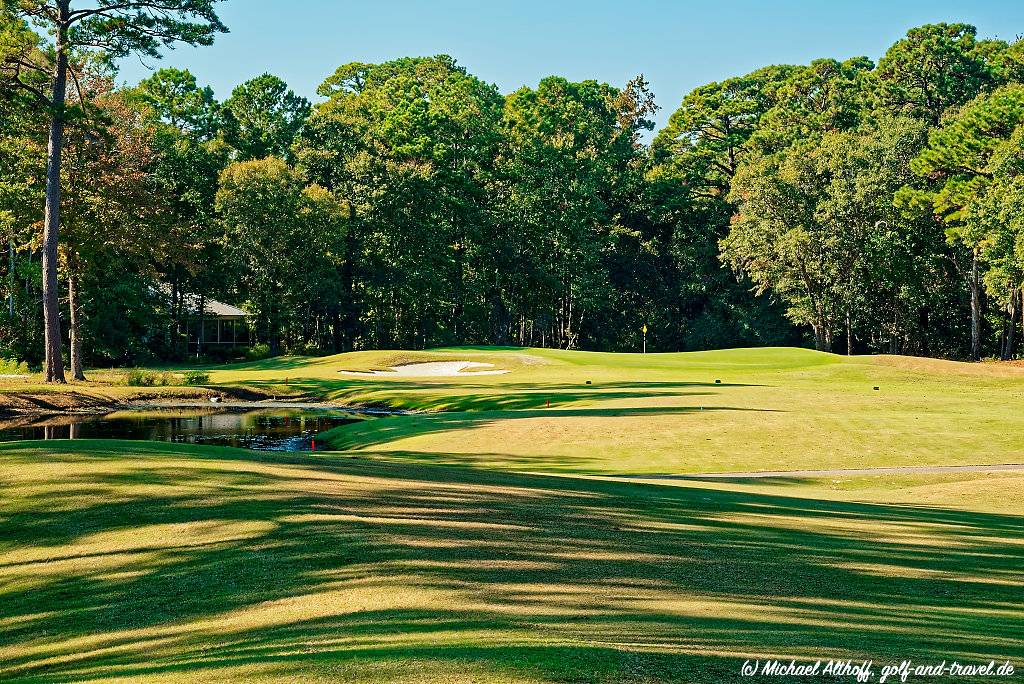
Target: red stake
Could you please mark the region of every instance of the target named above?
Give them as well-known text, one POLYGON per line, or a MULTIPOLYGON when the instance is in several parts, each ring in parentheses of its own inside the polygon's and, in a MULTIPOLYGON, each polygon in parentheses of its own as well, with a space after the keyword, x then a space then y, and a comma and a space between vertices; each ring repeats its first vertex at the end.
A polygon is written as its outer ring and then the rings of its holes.
POLYGON ((547 408, 550 408, 550 399, 548 399, 546 404, 547 408))
POLYGON ((311 449, 312 452, 315 452, 316 447, 316 443, 315 440, 316 439, 312 440, 311 449))

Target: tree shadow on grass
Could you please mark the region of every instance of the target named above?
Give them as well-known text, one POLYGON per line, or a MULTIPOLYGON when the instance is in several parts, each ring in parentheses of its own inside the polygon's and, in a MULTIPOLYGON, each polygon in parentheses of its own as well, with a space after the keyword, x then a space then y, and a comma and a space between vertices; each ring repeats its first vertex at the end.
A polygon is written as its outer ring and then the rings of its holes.
POLYGON ((133 680, 152 675, 200 679, 236 671, 241 681, 255 675, 357 681, 452 679, 615 682, 732 681, 746 656, 1004 660, 1024 659, 1024 609, 1020 606, 1024 539, 1022 517, 922 506, 882 505, 711 489, 486 472, 471 469, 355 460, 333 455, 307 456, 108 442, 84 442, 11 447, 0 450, 0 458, 19 478, 4 478, 0 509, 0 678, 55 682, 111 677, 133 680))
MULTIPOLYGON (((445 380, 443 375, 436 378, 425 377, 419 380, 397 379, 374 380, 370 379, 346 379, 340 382, 347 384, 371 385, 406 390, 443 388, 448 390, 471 389, 484 389, 506 391, 541 392, 581 392, 598 395, 615 390, 630 390, 632 395, 639 392, 644 397, 648 392, 661 393, 657 390, 677 390, 699 388, 717 389, 767 386, 762 384, 728 383, 673 381, 631 381, 588 383, 584 380, 577 383, 514 383, 502 382, 503 376, 488 376, 496 379, 491 383, 468 383, 464 381, 445 380)), ((336 386, 338 381, 310 379, 299 379, 295 382, 325 383, 336 386)), ((473 375, 467 372, 463 377, 473 375)))
POLYGON ((337 449, 365 448, 382 445, 401 439, 458 430, 476 429, 492 425, 500 421, 512 421, 528 419, 541 419, 576 418, 583 419, 652 418, 734 411, 777 412, 769 409, 757 409, 723 406, 682 406, 678 407, 590 408, 547 408, 535 410, 524 410, 473 412, 451 412, 392 416, 344 425, 321 434, 318 438, 337 449))
MULTIPOLYGON (((619 382, 593 385, 564 383, 558 384, 456 382, 427 378, 420 381, 400 380, 341 380, 306 378, 293 378, 288 380, 287 391, 344 403, 423 410, 479 411, 532 409, 546 406, 548 402, 553 406, 621 400, 658 398, 665 399, 699 396, 712 396, 730 388, 753 387, 758 385, 720 384, 701 382, 619 382)), ((283 379, 270 381, 246 381, 246 386, 268 393, 284 389, 283 379)))
POLYGON ((281 370, 308 369, 312 366, 332 364, 336 362, 330 357, 277 356, 265 359, 240 361, 241 362, 212 366, 210 367, 217 370, 244 371, 262 371, 281 370))

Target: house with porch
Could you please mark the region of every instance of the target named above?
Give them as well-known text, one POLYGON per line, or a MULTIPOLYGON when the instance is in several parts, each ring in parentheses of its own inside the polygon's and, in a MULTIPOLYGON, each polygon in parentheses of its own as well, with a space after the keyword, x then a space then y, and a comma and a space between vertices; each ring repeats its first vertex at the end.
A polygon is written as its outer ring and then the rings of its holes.
POLYGON ((249 314, 238 307, 211 299, 203 299, 194 295, 185 295, 184 300, 190 313, 187 325, 189 351, 200 355, 205 351, 228 350, 238 347, 248 346, 250 342, 248 320, 249 314), (202 305, 203 311, 199 313, 202 305))

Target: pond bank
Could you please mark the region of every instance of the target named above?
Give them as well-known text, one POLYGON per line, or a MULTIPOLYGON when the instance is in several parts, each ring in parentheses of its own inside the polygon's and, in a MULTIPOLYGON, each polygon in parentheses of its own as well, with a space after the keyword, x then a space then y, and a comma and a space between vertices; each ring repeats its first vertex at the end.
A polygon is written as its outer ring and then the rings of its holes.
POLYGON ((207 408, 230 410, 245 410, 270 409, 316 411, 341 411, 349 413, 384 416, 395 415, 408 415, 416 412, 407 410, 378 407, 368 407, 340 404, 310 400, 282 400, 270 399, 258 401, 235 400, 229 399, 215 402, 208 399, 204 401, 175 400, 153 401, 135 401, 122 408, 131 409, 184 409, 207 408))
MULTIPOLYGON (((63 386, 30 386, 23 389, 0 389, 0 417, 40 417, 65 414, 80 415, 93 415, 137 407, 164 403, 171 405, 214 405, 215 398, 220 404, 268 402, 276 400, 276 394, 240 387, 164 387, 156 388, 93 384, 71 384, 63 386)), ((304 396, 289 397, 287 401, 307 406, 304 396)))
POLYGON ((186 387, 140 388, 113 386, 94 387, 69 385, 57 388, 34 388, 23 391, 0 391, 0 420, 43 418, 65 416, 99 416, 113 412, 150 409, 191 409, 210 408, 228 410, 245 410, 270 409, 312 411, 340 411, 370 415, 400 415, 414 412, 381 405, 351 405, 323 401, 317 397, 306 395, 282 397, 278 394, 245 387, 186 387))

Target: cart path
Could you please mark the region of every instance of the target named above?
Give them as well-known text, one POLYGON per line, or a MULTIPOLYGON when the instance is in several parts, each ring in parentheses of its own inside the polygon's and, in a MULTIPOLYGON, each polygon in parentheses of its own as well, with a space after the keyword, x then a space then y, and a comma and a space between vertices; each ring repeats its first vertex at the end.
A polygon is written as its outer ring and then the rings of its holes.
POLYGON ((673 474, 641 474, 615 475, 610 477, 630 479, 664 480, 734 479, 779 478, 796 478, 871 475, 900 475, 956 473, 981 473, 1007 471, 1024 471, 1024 464, 994 464, 990 465, 933 466, 909 466, 845 469, 773 471, 673 474))

